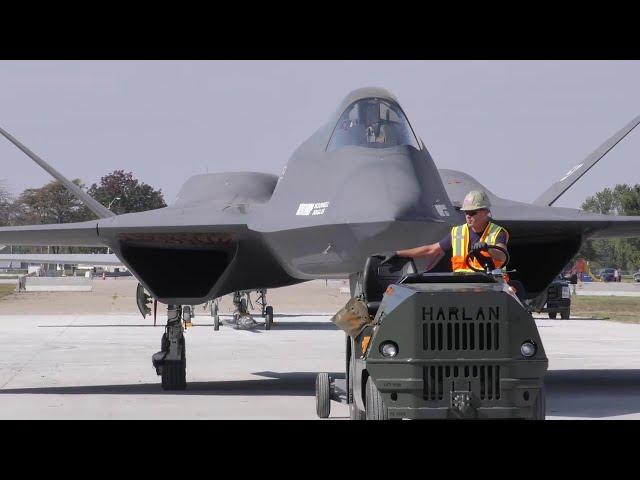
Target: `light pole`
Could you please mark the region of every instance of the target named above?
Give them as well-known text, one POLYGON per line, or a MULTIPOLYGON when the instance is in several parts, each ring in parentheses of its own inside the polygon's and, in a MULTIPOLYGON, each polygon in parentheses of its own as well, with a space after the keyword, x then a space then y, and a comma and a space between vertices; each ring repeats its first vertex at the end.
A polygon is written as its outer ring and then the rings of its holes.
POLYGON ((120 200, 121 198, 119 197, 117 197, 113 199, 109 204, 107 208, 110 210, 111 206, 114 202, 120 200))

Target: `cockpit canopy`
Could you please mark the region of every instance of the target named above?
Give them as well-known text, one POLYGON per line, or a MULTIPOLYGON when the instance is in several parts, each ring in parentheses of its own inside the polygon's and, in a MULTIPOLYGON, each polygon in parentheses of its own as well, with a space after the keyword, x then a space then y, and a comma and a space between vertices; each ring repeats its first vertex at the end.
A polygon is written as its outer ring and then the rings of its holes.
POLYGON ((331 151, 349 145, 362 146, 372 148, 385 148, 403 145, 410 145, 419 150, 419 144, 403 112, 397 104, 379 98, 370 98, 357 101, 350 105, 343 114, 335 127, 326 151, 331 151))

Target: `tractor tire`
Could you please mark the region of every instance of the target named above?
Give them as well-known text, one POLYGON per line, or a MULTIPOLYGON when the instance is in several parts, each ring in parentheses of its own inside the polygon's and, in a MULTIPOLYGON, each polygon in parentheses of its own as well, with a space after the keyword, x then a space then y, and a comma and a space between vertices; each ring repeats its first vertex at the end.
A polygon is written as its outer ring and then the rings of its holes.
POLYGON ((319 418, 328 418, 330 414, 330 385, 328 372, 318 373, 316 380, 315 387, 316 407, 316 411, 319 418))
POLYGON ((381 395, 371 377, 368 376, 366 384, 366 420, 388 420, 388 412, 381 395))
POLYGON ((348 393, 348 399, 350 419, 353 420, 366 420, 366 413, 360 410, 357 406, 354 399, 354 380, 355 370, 353 361, 349 361, 349 366, 348 393))
POLYGON ((532 420, 545 420, 546 416, 546 390, 544 385, 540 390, 537 398, 533 408, 533 415, 532 420))

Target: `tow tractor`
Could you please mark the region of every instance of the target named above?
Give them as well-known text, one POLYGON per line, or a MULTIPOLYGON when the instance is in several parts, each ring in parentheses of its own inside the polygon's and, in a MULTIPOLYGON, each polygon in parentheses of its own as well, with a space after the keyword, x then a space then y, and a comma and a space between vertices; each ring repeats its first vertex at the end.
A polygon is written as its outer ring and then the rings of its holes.
MULTIPOLYGON (((472 272, 456 273, 418 273, 413 259, 397 258, 385 264, 381 255, 373 255, 367 259, 354 296, 331 320, 346 332, 346 381, 340 382, 321 372, 316 379, 316 409, 319 417, 328 418, 332 400, 348 404, 351 418, 372 420, 395 419, 545 419, 544 375, 548 367, 548 361, 533 317, 517 296, 514 288, 506 282, 504 270, 496 268, 491 259, 479 253, 476 257, 485 270, 479 270, 469 263, 474 254, 470 253, 465 260, 472 272)), ((502 251, 509 257, 505 250, 497 246, 489 246, 502 251)))

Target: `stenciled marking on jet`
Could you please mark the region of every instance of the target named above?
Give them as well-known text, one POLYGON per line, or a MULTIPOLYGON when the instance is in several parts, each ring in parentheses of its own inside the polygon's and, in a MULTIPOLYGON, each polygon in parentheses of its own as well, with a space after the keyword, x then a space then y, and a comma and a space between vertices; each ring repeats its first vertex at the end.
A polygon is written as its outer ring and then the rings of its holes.
POLYGON ((493 306, 486 307, 480 306, 476 308, 457 307, 453 306, 445 307, 440 307, 436 310, 433 306, 430 307, 422 307, 422 317, 423 321, 454 320, 458 321, 463 320, 469 321, 476 320, 500 320, 500 306, 491 307, 493 306))
POLYGON ((583 166, 583 163, 580 163, 567 172, 564 177, 560 179, 560 181, 564 181, 566 179, 574 173, 581 167, 583 166))
POLYGON ((331 202, 327 202, 315 203, 305 204, 307 203, 301 203, 298 208, 296 215, 301 216, 307 216, 312 215, 312 216, 324 214, 330 203, 331 202))
POLYGON ((448 210, 446 205, 440 204, 433 205, 440 216, 450 216, 450 214, 448 210))

